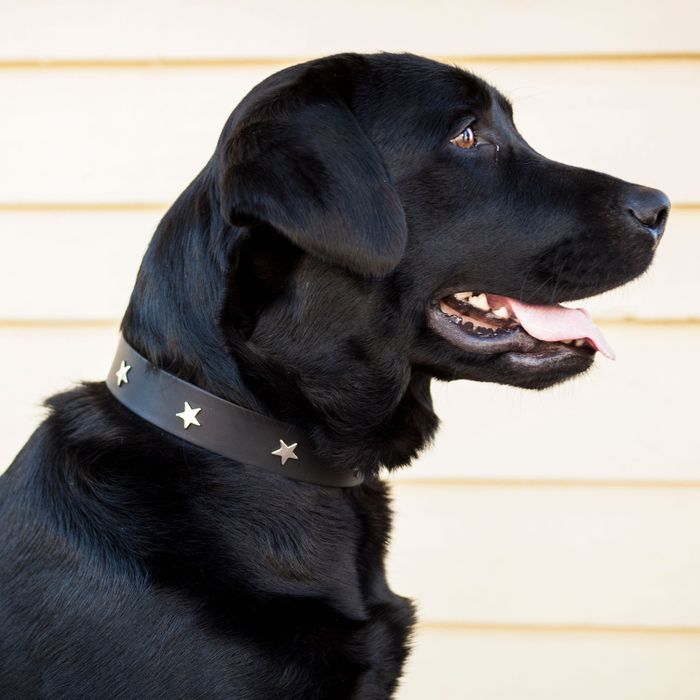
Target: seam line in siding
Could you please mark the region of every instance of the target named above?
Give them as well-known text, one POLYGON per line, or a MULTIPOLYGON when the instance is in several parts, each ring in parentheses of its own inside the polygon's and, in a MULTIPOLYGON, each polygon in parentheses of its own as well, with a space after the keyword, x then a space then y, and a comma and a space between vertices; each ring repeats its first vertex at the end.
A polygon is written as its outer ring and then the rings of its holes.
POLYGON ((392 487, 399 490, 405 487, 432 488, 458 488, 511 489, 523 488, 528 489, 541 489, 545 488, 556 489, 563 488, 606 489, 700 489, 700 480, 624 479, 586 479, 576 478, 568 479, 554 478, 550 479, 545 477, 524 479, 508 478, 449 477, 417 478, 408 477, 390 478, 386 479, 391 483, 392 487))
MULTIPOLYGON (((97 59, 93 58, 19 59, 8 59, 0 60, 0 70, 123 69, 147 69, 214 68, 283 66, 314 59, 326 54, 316 55, 244 57, 195 57, 111 58, 97 59)), ((640 53, 523 54, 501 55, 438 55, 428 53, 424 55, 446 63, 547 63, 610 62, 693 61, 700 60, 700 52, 682 52, 640 53)))
POLYGON ((0 331, 8 329, 38 329, 43 328, 50 329, 54 329, 58 328, 70 330, 74 330, 89 328, 103 328, 112 327, 117 331, 119 324, 119 319, 63 319, 59 318, 51 319, 0 319, 0 331))
MULTIPOLYGON (((121 317, 107 318, 44 318, 40 317, 34 318, 24 318, 0 317, 0 330, 4 327, 66 327, 75 326, 80 327, 94 325, 98 326, 117 325, 121 317)), ((596 323, 605 326, 632 326, 648 328, 658 326, 666 327, 671 326, 679 326, 700 327, 700 318, 674 319, 615 318, 594 318, 596 323)))
POLYGON ((563 624, 533 623, 526 624, 514 623, 477 623, 450 621, 418 621, 417 628, 433 631, 452 631, 496 633, 539 634, 604 634, 608 635, 681 636, 700 636, 700 627, 636 625, 563 624))
POLYGON ((19 213, 24 212, 100 212, 149 211, 166 210, 171 204, 164 202, 79 202, 53 202, 4 203, 0 202, 0 213, 5 212, 19 213))
MULTIPOLYGON (((173 202, 42 202, 0 202, 0 212, 35 212, 40 211, 78 212, 145 211, 166 210, 173 202)), ((673 211, 681 210, 700 213, 700 202, 673 202, 671 206, 673 211)))

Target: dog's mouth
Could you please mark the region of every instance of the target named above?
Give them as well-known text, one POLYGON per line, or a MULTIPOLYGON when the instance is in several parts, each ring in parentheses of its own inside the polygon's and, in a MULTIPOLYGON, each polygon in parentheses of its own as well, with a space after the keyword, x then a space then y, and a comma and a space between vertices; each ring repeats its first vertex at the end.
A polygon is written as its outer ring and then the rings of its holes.
POLYGON ((508 297, 482 292, 465 291, 451 294, 435 300, 431 303, 428 316, 429 324, 433 331, 466 352, 482 355, 513 353, 530 356, 530 362, 538 358, 542 362, 559 358, 575 356, 590 358, 598 351, 610 359, 615 359, 614 351, 584 308, 569 308, 559 305, 532 305, 508 297))

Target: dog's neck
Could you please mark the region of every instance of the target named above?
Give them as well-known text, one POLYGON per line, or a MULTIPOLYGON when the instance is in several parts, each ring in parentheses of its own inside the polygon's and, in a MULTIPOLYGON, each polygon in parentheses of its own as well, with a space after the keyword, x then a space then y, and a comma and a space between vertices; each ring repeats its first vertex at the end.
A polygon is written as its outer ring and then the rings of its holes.
MULTIPOLYGON (((369 405, 362 395, 348 395, 342 415, 332 416, 332 423, 320 412, 310 407, 288 388, 284 391, 267 377, 264 382, 256 383, 254 378, 243 379, 235 362, 230 361, 222 378, 203 371, 198 378, 199 387, 234 404, 274 420, 292 424, 309 438, 318 461, 323 463, 329 470, 341 474, 359 472, 364 479, 377 476, 382 468, 394 468, 408 463, 431 437, 438 422, 431 408, 430 376, 420 373, 411 375, 397 403, 387 396, 383 405, 369 405), (257 390, 251 389, 251 384, 257 385, 257 390), (297 404, 290 397, 297 398, 297 404)), ((171 370, 177 363, 170 363, 171 370)), ((193 376, 188 371, 185 376, 193 376)))
POLYGON ((340 472, 317 458, 312 449, 312 442, 299 428, 250 411, 154 367, 121 337, 105 384, 116 399, 140 417, 182 440, 233 460, 278 473, 287 478, 321 485, 345 488, 358 485, 363 481, 359 469, 349 473, 340 472))

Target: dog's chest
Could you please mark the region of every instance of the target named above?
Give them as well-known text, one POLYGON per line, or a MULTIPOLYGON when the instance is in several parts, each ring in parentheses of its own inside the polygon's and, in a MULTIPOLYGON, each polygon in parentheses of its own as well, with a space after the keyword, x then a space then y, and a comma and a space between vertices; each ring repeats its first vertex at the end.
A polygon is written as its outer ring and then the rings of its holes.
POLYGON ((268 550, 268 557, 257 557, 255 567, 249 557, 246 583, 253 591, 252 596, 240 595, 238 583, 230 588, 224 584, 218 591, 199 598, 200 604, 193 613, 194 635, 216 631, 220 646, 211 657, 228 668, 227 674, 208 661, 207 665, 214 677, 209 682, 230 674, 232 684, 226 691, 236 697, 326 699, 385 699, 391 697, 400 676, 414 619, 413 607, 410 601, 391 592, 385 579, 384 550, 391 519, 384 487, 358 494, 350 506, 354 517, 345 519, 345 525, 329 537, 330 526, 309 533, 305 553, 312 551, 320 556, 299 564, 300 549, 268 550), (319 542, 333 540, 334 558, 319 542), (250 678, 255 680, 248 691, 240 684, 250 678))
POLYGON ((90 692, 100 694, 119 686, 130 697, 220 697, 256 700, 276 698, 307 700, 385 700, 393 696, 407 653, 408 640, 414 620, 413 605, 407 600, 386 591, 381 600, 371 604, 367 621, 350 624, 346 621, 315 618, 300 624, 296 614, 287 618, 280 608, 276 625, 262 614, 260 630, 251 629, 247 621, 239 628, 233 620, 211 622, 207 614, 185 603, 180 611, 169 608, 159 620, 152 606, 146 621, 136 612, 121 616, 119 621, 110 621, 100 629, 105 638, 115 638, 110 631, 112 623, 122 631, 115 635, 123 638, 123 629, 132 625, 133 635, 128 647, 115 657, 90 692))

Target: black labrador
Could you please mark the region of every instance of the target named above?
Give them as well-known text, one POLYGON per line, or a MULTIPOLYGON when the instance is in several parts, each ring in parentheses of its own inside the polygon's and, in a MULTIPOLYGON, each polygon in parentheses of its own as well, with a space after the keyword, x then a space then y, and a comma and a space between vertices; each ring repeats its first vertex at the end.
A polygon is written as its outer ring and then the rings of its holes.
POLYGON ((146 253, 122 326, 123 337, 154 366, 249 410, 298 426, 311 436, 315 452, 337 473, 358 470, 365 482, 347 489, 310 484, 228 459, 163 431, 128 410, 100 383, 89 383, 49 399, 50 412, 1 480, 1 696, 5 698, 390 698, 396 686, 409 645, 414 615, 411 603, 388 590, 383 563, 391 521, 387 486, 377 473, 408 464, 430 440, 439 422, 431 405, 430 380, 472 379, 542 389, 589 369, 597 352, 613 353, 584 311, 565 310, 558 302, 590 296, 623 284, 648 269, 670 207, 664 193, 547 159, 532 149, 514 127, 511 104, 498 91, 466 71, 409 54, 342 54, 308 62, 277 72, 252 90, 231 114, 210 161, 164 216, 146 253))

